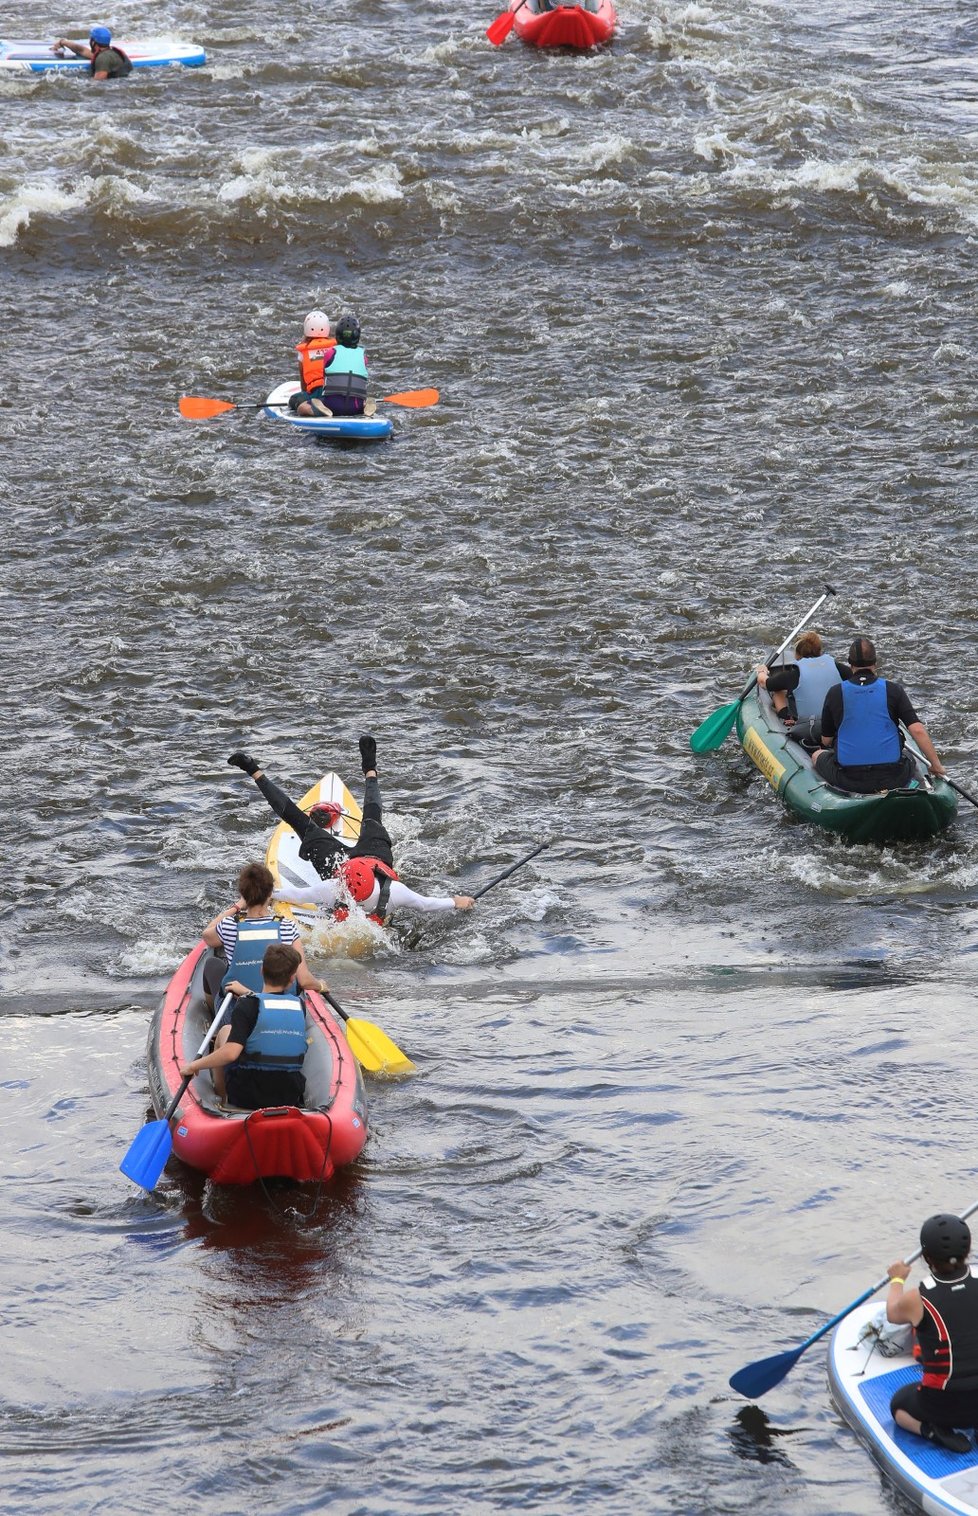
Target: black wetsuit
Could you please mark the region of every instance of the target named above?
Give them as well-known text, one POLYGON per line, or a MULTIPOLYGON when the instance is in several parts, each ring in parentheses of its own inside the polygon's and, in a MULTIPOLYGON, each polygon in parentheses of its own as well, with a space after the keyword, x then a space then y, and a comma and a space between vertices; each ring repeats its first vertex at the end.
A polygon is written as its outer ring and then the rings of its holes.
POLYGON ((342 843, 333 835, 308 817, 264 772, 255 782, 273 810, 301 838, 300 857, 309 860, 322 879, 330 879, 339 864, 349 857, 371 856, 393 868, 392 840, 382 822, 382 802, 378 778, 372 777, 365 780, 362 823, 358 841, 351 847, 342 843))

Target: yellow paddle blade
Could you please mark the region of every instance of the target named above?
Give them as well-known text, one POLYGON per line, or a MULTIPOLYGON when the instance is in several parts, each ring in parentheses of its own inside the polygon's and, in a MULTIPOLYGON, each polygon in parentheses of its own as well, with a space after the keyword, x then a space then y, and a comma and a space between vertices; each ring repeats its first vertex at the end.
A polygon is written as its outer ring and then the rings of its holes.
POLYGON ((371 1022, 356 1018, 349 1018, 346 1023, 346 1034, 351 1049, 358 1061, 368 1071, 391 1075, 414 1071, 415 1065, 380 1028, 371 1022))
POLYGON ((186 419, 207 419, 237 407, 233 403, 214 398, 195 396, 182 396, 179 401, 179 411, 186 419))
POLYGON ((391 403, 412 408, 423 408, 436 405, 440 399, 439 390, 432 388, 427 388, 413 391, 401 392, 382 398, 382 403, 391 403))

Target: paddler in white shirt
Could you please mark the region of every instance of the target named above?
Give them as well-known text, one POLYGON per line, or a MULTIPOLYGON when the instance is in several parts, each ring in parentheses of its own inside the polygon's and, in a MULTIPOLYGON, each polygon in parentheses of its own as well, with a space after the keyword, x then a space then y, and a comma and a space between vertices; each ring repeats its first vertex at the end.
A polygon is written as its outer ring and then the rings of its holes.
POLYGON ((336 920, 347 919, 349 899, 360 905, 369 918, 382 925, 390 909, 406 907, 426 913, 473 909, 475 898, 467 895, 424 896, 403 885, 393 865, 392 842, 382 819, 382 803, 376 764, 376 739, 371 735, 362 735, 358 740, 365 783, 360 837, 351 849, 346 847, 328 830, 338 817, 338 809, 327 804, 314 807, 307 815, 264 773, 255 758, 243 752, 232 753, 227 762, 251 776, 275 812, 301 839, 300 857, 308 859, 323 879, 321 884, 278 891, 275 897, 297 904, 320 904, 333 907, 336 920))

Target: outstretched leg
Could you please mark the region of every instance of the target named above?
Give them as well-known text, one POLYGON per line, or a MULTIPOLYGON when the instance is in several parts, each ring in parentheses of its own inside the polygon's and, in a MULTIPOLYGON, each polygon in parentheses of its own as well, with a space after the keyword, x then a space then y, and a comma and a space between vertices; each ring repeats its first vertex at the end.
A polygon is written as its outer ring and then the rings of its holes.
POLYGON ((365 776, 364 797, 362 812, 363 817, 359 838, 351 853, 351 857, 364 856, 376 858, 393 868, 392 841, 382 821, 382 799, 376 767, 376 741, 372 736, 364 735, 359 740, 362 767, 365 776))

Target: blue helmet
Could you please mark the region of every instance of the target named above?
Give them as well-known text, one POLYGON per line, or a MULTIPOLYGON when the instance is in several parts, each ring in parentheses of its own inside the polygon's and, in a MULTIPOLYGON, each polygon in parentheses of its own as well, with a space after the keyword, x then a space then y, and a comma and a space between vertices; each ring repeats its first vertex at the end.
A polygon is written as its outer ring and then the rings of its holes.
POLYGON ((108 46, 111 42, 111 31, 107 27, 99 25, 95 25, 90 28, 89 41, 102 46, 108 46))

